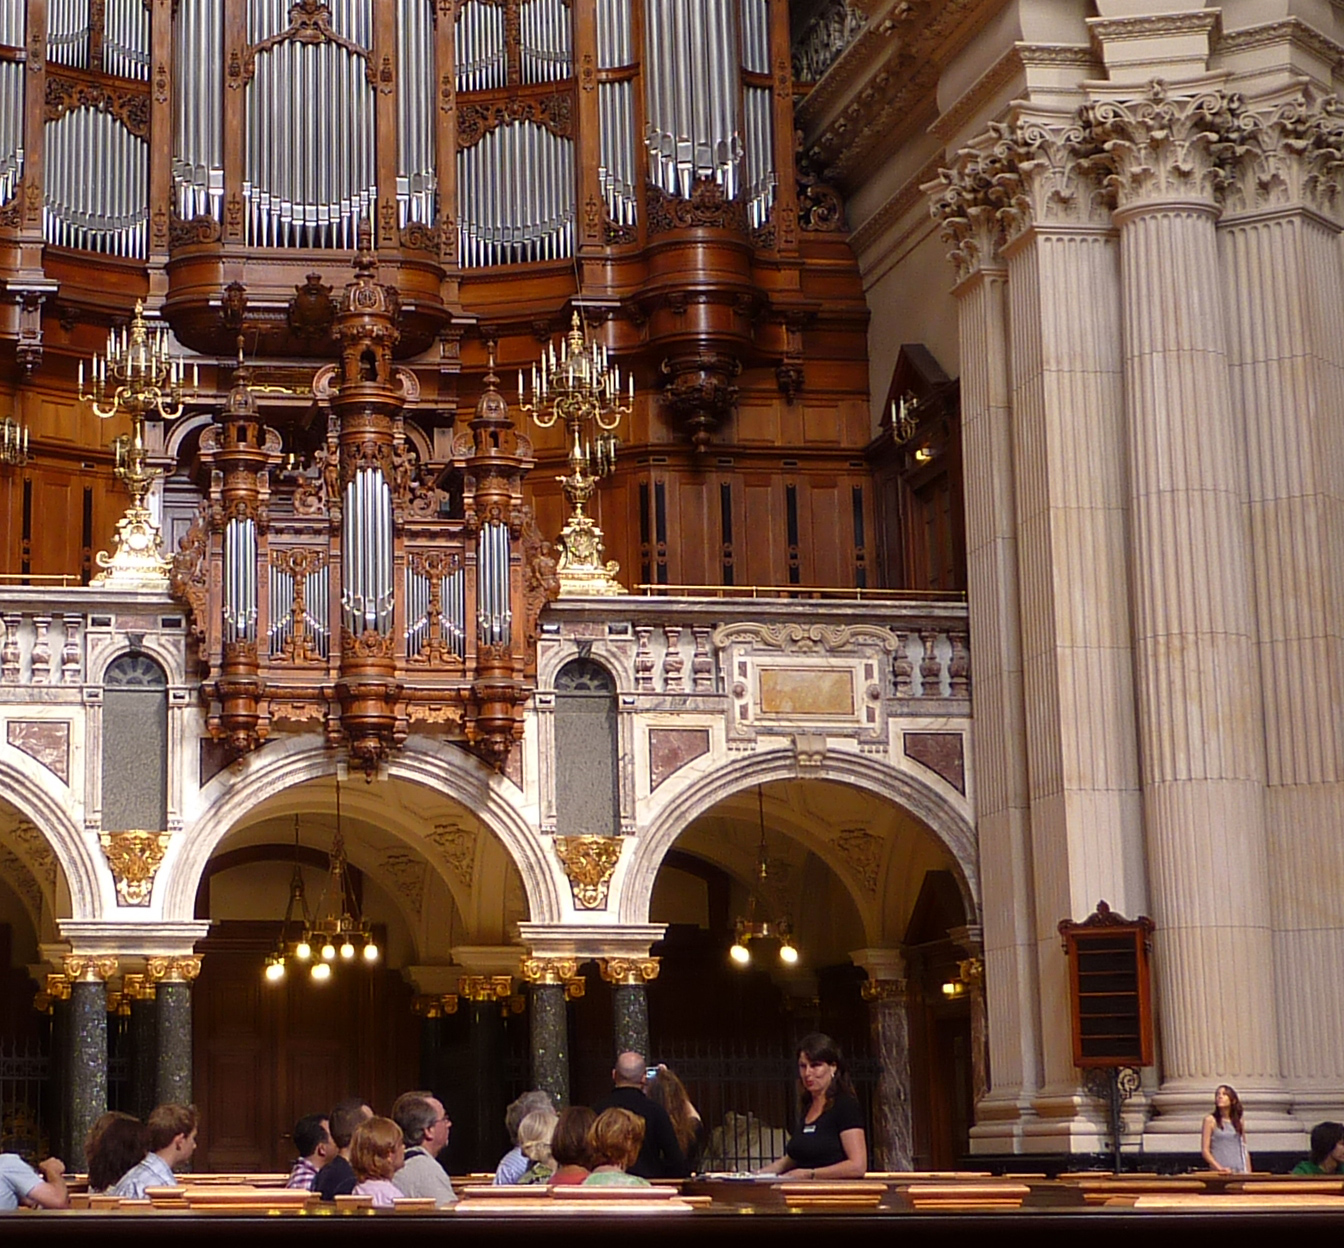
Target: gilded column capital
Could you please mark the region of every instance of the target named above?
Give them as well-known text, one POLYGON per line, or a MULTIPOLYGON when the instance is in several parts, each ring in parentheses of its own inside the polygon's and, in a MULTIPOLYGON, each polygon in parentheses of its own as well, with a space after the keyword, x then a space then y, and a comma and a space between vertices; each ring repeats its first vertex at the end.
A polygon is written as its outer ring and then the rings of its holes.
POLYGON ((118 832, 100 832, 100 841, 106 860, 114 878, 118 905, 124 907, 141 907, 149 905, 154 880, 170 840, 170 833, 135 829, 118 832))
POLYGON ((971 988, 983 988, 985 968, 983 959, 976 955, 958 962, 960 979, 971 988))
POLYGON ((860 987, 862 999, 868 1002, 887 1002, 904 1003, 908 1001, 908 980, 902 979, 869 979, 863 982, 860 987))
POLYGON ((92 955, 70 954, 63 959, 65 977, 70 983, 81 982, 95 982, 104 983, 118 973, 119 961, 116 955, 92 955))
POLYGON ((450 993, 446 994, 419 994, 412 1000, 412 1012, 418 1017, 433 1019, 457 1013, 460 1001, 459 994, 450 993))
POLYGON ((644 958, 617 958, 601 959, 599 963, 602 977, 607 982, 620 986, 638 986, 656 979, 660 970, 660 958, 654 957, 644 958))
POLYGON ((33 1008, 40 1013, 50 1014, 56 1001, 69 1000, 71 993, 71 984, 67 976, 62 973, 55 972, 46 974, 44 987, 33 997, 33 1008))
POLYGON ((128 1001, 147 1001, 155 999, 155 986, 144 973, 123 973, 122 982, 122 995, 128 1001))
POLYGON ((609 886, 622 852, 624 843, 622 838, 591 835, 578 836, 557 836, 553 838, 555 851, 569 880, 575 903, 580 909, 606 909, 609 886))
POLYGON ((1143 97, 1133 99, 1093 101, 1080 109, 1081 132, 1076 146, 1086 165, 1100 177, 1103 188, 1113 197, 1115 211, 1122 214, 1151 205, 1183 204, 1197 210, 1217 211, 1232 164, 1249 124, 1241 96, 1216 90, 1189 96, 1169 96, 1164 84, 1155 80, 1143 97))
POLYGON ((150 983, 156 985, 160 983, 190 983, 198 977, 201 966, 201 957, 192 955, 175 957, 159 956, 150 956, 146 958, 146 976, 150 983))
POLYGON ((586 982, 578 973, 578 959, 574 957, 551 957, 527 956, 521 960, 521 976, 528 983, 534 985, 563 985, 568 999, 582 998, 585 994, 586 982))
POLYGON ((458 995, 471 1002, 478 1003, 493 1001, 507 1001, 513 996, 513 977, 509 975, 466 975, 459 978, 458 995))

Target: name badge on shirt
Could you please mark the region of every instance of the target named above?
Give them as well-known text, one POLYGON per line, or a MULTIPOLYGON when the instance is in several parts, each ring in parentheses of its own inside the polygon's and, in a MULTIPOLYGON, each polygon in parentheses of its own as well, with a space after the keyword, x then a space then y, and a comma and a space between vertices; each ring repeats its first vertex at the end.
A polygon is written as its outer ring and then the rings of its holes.
POLYGON ((816 1123, 812 1124, 805 1124, 803 1128, 803 1134, 810 1134, 815 1132, 816 1128, 816 1123))

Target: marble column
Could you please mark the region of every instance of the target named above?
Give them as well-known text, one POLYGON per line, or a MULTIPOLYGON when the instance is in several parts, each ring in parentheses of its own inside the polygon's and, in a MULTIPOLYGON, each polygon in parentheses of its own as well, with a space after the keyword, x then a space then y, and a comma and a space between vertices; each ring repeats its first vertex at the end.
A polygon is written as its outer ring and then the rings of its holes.
POLYGON ((618 957, 599 960, 603 979, 613 984, 614 1055, 628 1050, 639 1053, 651 1061, 646 984, 656 978, 660 967, 660 959, 651 957, 639 958, 618 957))
POLYGON ((123 990, 130 1002, 130 1038, 131 1056, 130 1083, 130 1112, 144 1120, 155 1106, 157 1091, 157 1015, 154 988, 146 983, 143 976, 128 974, 123 977, 123 990))
POLYGON ((982 955, 981 928, 969 925, 950 930, 949 935, 955 945, 968 956, 959 963, 959 973, 962 981, 967 985, 970 1008, 973 1105, 978 1106, 991 1087, 989 1063, 987 1012, 985 985, 985 966, 982 955))
POLYGON ((1285 1124, 1272 958, 1264 797, 1265 758, 1248 529, 1246 463, 1229 390, 1226 319, 1215 230, 1221 172, 1215 165, 1215 141, 1233 131, 1236 96, 1170 97, 1157 85, 1143 99, 1094 102, 1084 110, 1084 142, 1107 163, 1121 245, 1134 603, 1133 628, 1148 864, 1156 932, 1154 945, 1163 1084, 1156 1097, 1153 1148, 1194 1149, 1211 1090, 1220 1080, 1234 1084, 1267 1136, 1285 1124))
POLYGON ((548 1092, 559 1108, 569 1105, 569 1052, 567 1002, 569 996, 582 996, 584 981, 577 974, 577 959, 529 957, 522 961, 522 976, 531 986, 530 1040, 531 1044, 532 1086, 548 1092))
MULTIPOLYGON (((1126 519, 1128 503, 1120 338, 1120 275, 1117 236, 1070 147, 1071 125, 1021 114, 997 150, 1015 174, 1013 208, 1006 212, 1013 415, 1023 659, 1039 992, 1043 1001, 1058 1000, 1067 992, 1067 961, 1061 955, 1056 925, 1062 918, 1083 919, 1104 899, 1128 913, 1143 913, 1147 905, 1131 646, 1126 519)), ((1096 1121, 1075 1069, 1067 1011, 1042 1009, 1042 1086, 1035 1099, 1038 1138, 1054 1136, 1060 1149, 1091 1148, 1096 1121)))
POLYGON ((1304 1127, 1339 1116, 1344 1074, 1344 982, 1311 971, 1326 964, 1344 940, 1344 896, 1319 882, 1344 878, 1344 839, 1339 834, 1339 813, 1344 807, 1344 590, 1344 292, 1340 210, 1332 167, 1344 135, 1344 118, 1301 96, 1272 105, 1249 135, 1229 186, 1218 232, 1228 313, 1228 350, 1233 404, 1246 441, 1250 498, 1249 511, 1266 743, 1266 825, 1292 831, 1274 841, 1270 889, 1283 1070, 1297 1119, 1304 1127))
POLYGON ((851 954, 851 958, 868 972, 869 978, 861 985, 862 997, 868 1002, 872 1054, 879 1064, 879 1076, 873 1103, 873 1138, 870 1142, 869 1169, 904 1171, 913 1169, 912 1085, 909 1048, 909 1014, 905 956, 896 949, 866 949, 851 954))
POLYGON ((992 1095, 978 1108, 971 1146, 989 1152, 1012 1151, 1023 1120, 1033 1117, 1031 1102, 1040 1082, 1040 1034, 1034 918, 1035 909, 1026 751, 1020 746, 1026 734, 1010 392, 1006 265, 997 251, 1003 234, 998 205, 990 203, 982 156, 967 149, 934 192, 934 208, 959 279, 953 293, 958 307, 971 649, 975 657, 975 736, 977 821, 988 985, 994 1007, 989 1012, 997 1071, 992 1095))
POLYGON ((155 1084, 155 1097, 158 1104, 190 1104, 192 1099, 192 1018, 191 985, 200 972, 200 957, 160 958, 152 957, 147 960, 147 974, 156 987, 156 1035, 157 1069, 155 1084))
POLYGON ((83 1143, 93 1122, 107 1110, 108 1080, 108 1042, 106 980, 117 973, 117 957, 70 955, 65 960, 65 972, 70 981, 69 1038, 69 1066, 67 1078, 71 1108, 68 1156, 64 1159, 71 1170, 83 1170, 88 1165, 83 1143))

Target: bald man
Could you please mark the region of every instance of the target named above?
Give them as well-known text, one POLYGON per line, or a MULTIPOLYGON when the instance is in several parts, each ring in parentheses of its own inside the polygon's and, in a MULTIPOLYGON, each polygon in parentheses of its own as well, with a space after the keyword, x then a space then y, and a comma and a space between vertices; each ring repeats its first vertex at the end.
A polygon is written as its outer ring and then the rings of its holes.
POLYGON ((627 1050, 619 1055, 613 1073, 613 1091, 596 1102, 592 1107, 597 1114, 608 1108, 620 1107, 644 1118, 646 1128, 643 1143, 638 1159, 627 1171, 647 1179, 687 1177, 689 1168, 667 1112, 646 1096, 646 1064, 644 1055, 627 1050))

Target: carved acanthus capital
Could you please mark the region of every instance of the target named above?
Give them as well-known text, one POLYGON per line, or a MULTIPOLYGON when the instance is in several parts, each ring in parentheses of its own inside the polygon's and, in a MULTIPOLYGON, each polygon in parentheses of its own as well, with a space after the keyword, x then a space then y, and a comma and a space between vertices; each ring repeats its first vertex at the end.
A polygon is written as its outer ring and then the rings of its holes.
POLYGON ((152 984, 167 983, 191 983, 199 976, 201 965, 201 957, 194 956, 151 956, 146 958, 146 977, 152 984))
POLYGON ((1006 171, 999 166, 997 157, 977 147, 969 147, 959 152, 952 167, 940 170, 936 181, 922 187, 931 198, 931 216, 942 224, 941 238, 948 247, 948 257, 956 269, 958 280, 962 281, 983 270, 1001 267, 999 248, 1005 240, 1000 210, 1012 195, 1012 188, 1001 185, 997 179, 1006 171))
POLYGON ((1279 104, 1265 112, 1246 115, 1243 139, 1235 153, 1236 177, 1228 181, 1225 210, 1229 215, 1305 206, 1333 219, 1339 217, 1341 202, 1341 175, 1344 170, 1344 102, 1333 96, 1318 99, 1305 96, 1279 104))
POLYGON ((118 973, 119 961, 116 955, 90 955, 72 954, 65 957, 63 961, 65 978, 71 983, 80 982, 93 982, 104 983, 118 973))
POLYGON ((1034 118, 1021 118, 1012 124, 991 125, 996 187, 1005 200, 998 213, 1006 238, 1011 241, 1033 226, 1062 225, 1108 228, 1111 222, 1105 201, 1082 155, 1086 135, 1076 120, 1065 124, 1034 118))
POLYGON ((656 957, 644 958, 613 958, 600 960, 601 975, 604 980, 617 986, 640 986, 657 978, 660 968, 660 959, 656 957))
POLYGON ((1248 122, 1240 95, 1214 90, 1193 96, 1169 97, 1164 84, 1154 80, 1144 98, 1120 101, 1097 101, 1082 107, 1079 149, 1089 170, 1095 171, 1120 213, 1152 203, 1180 202, 1212 209, 1219 204, 1228 176, 1228 170, 1244 140, 1248 122))
POLYGON ((141 907, 149 905, 154 880, 170 840, 168 833, 138 829, 111 833, 100 833, 100 842, 115 882, 118 905, 125 907, 141 907))
POLYGON ((575 903, 581 909, 606 909, 609 885, 621 855, 623 844, 622 838, 589 835, 573 837, 558 836, 554 838, 555 850, 569 879, 575 903))

